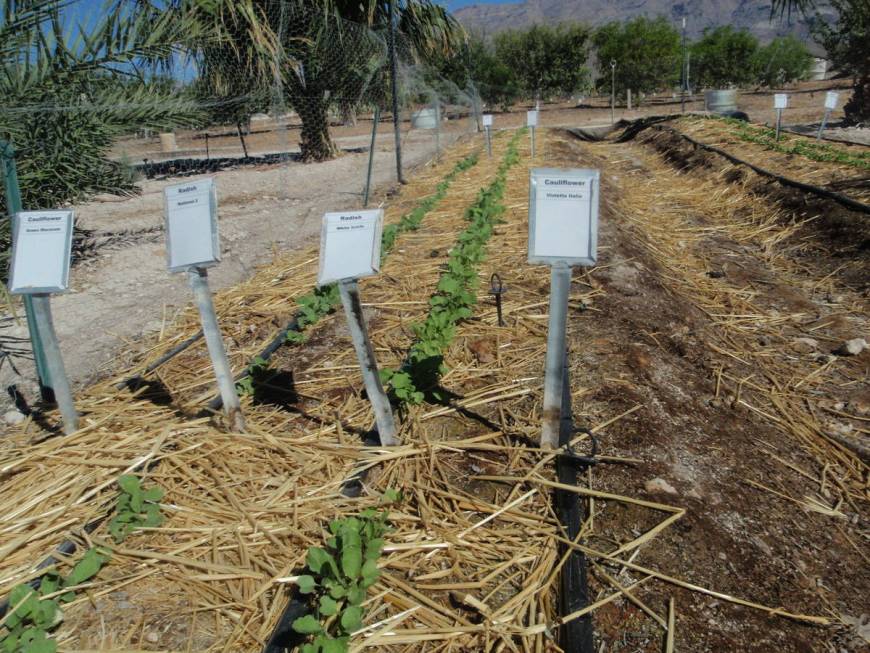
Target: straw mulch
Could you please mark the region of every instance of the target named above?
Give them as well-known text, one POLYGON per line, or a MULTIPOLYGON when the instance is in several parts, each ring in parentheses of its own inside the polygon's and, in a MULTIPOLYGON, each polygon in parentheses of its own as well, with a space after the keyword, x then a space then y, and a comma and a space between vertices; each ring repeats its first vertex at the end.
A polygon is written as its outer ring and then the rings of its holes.
MULTIPOLYGON (((867 169, 834 161, 819 161, 797 154, 790 154, 770 149, 761 144, 740 139, 735 132, 735 127, 723 121, 711 119, 686 118, 673 122, 673 126, 694 139, 719 148, 746 161, 788 178, 837 191, 864 203, 870 202, 870 188, 867 169)), ((784 132, 781 137, 782 145, 789 146, 805 143, 814 148, 818 142, 813 138, 784 132)), ((853 155, 870 153, 870 147, 858 144, 850 145, 838 143, 828 143, 829 148, 853 155)))
MULTIPOLYGON (((683 514, 680 508, 599 492, 589 485, 564 488, 592 499, 592 517, 582 526, 583 545, 569 542, 554 515, 550 495, 555 486, 552 454, 533 447, 540 429, 541 374, 545 346, 547 269, 526 266, 528 143, 523 142, 523 161, 509 171, 505 221, 491 239, 475 317, 462 325, 444 360, 450 369, 442 384, 457 396, 448 405, 411 408, 402 423, 401 446, 388 450, 362 448, 359 437, 373 422, 340 314, 320 321, 304 346, 281 350, 272 367, 295 392, 295 399, 243 400, 249 431, 231 435, 190 414, 212 391, 211 369, 193 350, 158 373, 171 403, 163 407, 114 389, 110 381, 88 390, 78 401, 88 425, 73 437, 40 441, 36 428, 11 436, 2 454, 4 512, 19 511, 7 532, 1 581, 5 592, 68 533, 113 550, 112 562, 68 612, 58 638, 67 650, 114 647, 165 650, 256 651, 262 647, 278 621, 309 546, 324 542, 327 522, 376 504, 383 489, 402 489, 405 499, 390 512, 394 528, 381 562, 383 576, 370 593, 365 628, 354 638, 353 651, 372 646, 394 651, 556 651, 558 574, 566 556, 559 545, 586 550, 596 561, 601 591, 590 610, 622 597, 639 605, 673 642, 673 613, 659 616, 629 590, 655 579, 706 591, 636 563, 636 553, 683 514), (165 524, 115 545, 102 526, 88 537, 76 529, 112 507, 115 479, 121 471, 152 462, 145 481, 165 488, 165 524), (601 533, 596 500, 635 506, 639 517, 616 532, 601 533), (499 329, 485 287, 492 270, 511 278, 505 307, 508 326, 499 329), (360 499, 342 498, 341 483, 362 466, 370 471, 360 499)), ((447 198, 425 220, 419 232, 402 235, 381 274, 360 284, 375 349, 382 367, 399 365, 412 341, 411 324, 424 319, 448 249, 464 226, 463 211, 492 179, 508 138, 497 137, 493 155, 457 178, 447 198)), ((313 249, 263 269, 251 282, 217 295, 216 304, 236 369, 242 369, 290 313, 288 299, 312 283, 313 249)), ((141 365, 197 330, 195 316, 189 311, 149 350, 141 365)), ((463 146, 407 189, 425 196, 470 146, 463 146)), ((601 292, 578 277, 571 305, 592 304, 601 292)), ((589 426, 598 433, 634 409, 589 426)), ((580 435, 575 446, 588 447, 587 436, 580 435)))
MULTIPOLYGON (((788 212, 751 194, 746 187, 752 182, 734 183, 730 164, 705 177, 681 175, 656 155, 635 144, 627 148, 653 175, 636 176, 628 159, 613 163, 632 179, 618 198, 604 198, 613 214, 635 227, 641 244, 660 267, 659 276, 678 294, 699 308, 711 321, 719 336, 705 344, 726 361, 716 371, 716 401, 750 411, 756 418, 766 421, 793 440, 814 464, 805 470, 783 461, 809 485, 807 495, 785 499, 820 514, 843 519, 845 511, 861 515, 868 499, 868 464, 857 453, 868 439, 867 418, 848 404, 866 388, 866 366, 859 357, 831 355, 846 339, 865 336, 869 330, 867 298, 844 282, 851 268, 858 269, 865 265, 860 259, 844 260, 831 272, 814 264, 815 258, 831 257, 824 246, 801 233, 802 222, 790 219, 788 212), (723 260, 709 258, 707 243, 715 244, 719 240, 737 242, 753 255, 744 257, 736 250, 723 260), (819 345, 816 351, 802 351, 800 338, 810 338, 819 345), (762 260, 763 269, 752 263, 752 256, 762 260)), ((591 145, 589 150, 601 157, 611 156, 609 145, 591 145)), ((760 491, 778 492, 765 485, 760 491)))

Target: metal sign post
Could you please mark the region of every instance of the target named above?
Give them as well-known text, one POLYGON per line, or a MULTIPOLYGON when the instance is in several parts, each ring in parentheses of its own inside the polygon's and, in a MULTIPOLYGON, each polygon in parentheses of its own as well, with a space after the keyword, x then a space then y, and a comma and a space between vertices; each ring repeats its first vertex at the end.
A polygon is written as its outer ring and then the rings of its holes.
POLYGON ((375 153, 375 147, 377 131, 380 118, 380 107, 376 105, 374 113, 368 164, 363 206, 365 209, 368 205, 370 194, 371 183, 375 153))
POLYGON ((207 268, 216 265, 220 260, 216 189, 213 179, 208 178, 167 187, 164 191, 167 266, 170 272, 186 272, 200 315, 203 331, 229 426, 233 431, 244 431, 245 425, 229 362, 218 323, 208 282, 207 268))
POLYGON ((531 145, 531 157, 534 158, 536 150, 536 128, 538 124, 538 110, 531 110, 527 112, 527 125, 530 129, 531 145))
POLYGON ((615 121, 615 70, 617 65, 616 60, 612 59, 610 63, 612 73, 611 82, 611 123, 613 124, 615 121))
POLYGON ((826 95, 824 107, 825 109, 822 121, 817 134, 817 140, 821 140, 822 136, 831 113, 837 107, 839 95, 836 91, 828 91, 826 95))
POLYGON ((440 156, 440 125, 441 121, 440 102, 436 97, 433 104, 433 108, 435 116, 435 135, 436 153, 436 157, 440 156))
POLYGON ((353 343, 361 370, 366 391, 374 412, 381 445, 390 446, 397 444, 396 429, 389 401, 381 383, 373 348, 369 337, 358 289, 357 279, 377 274, 380 263, 380 251, 383 216, 382 209, 347 213, 336 212, 324 214, 322 225, 318 285, 321 286, 337 282, 353 343))
POLYGON ((788 96, 785 94, 774 94, 774 107, 776 111, 776 125, 775 140, 778 141, 780 136, 782 113, 787 106, 787 102, 788 96))
POLYGON ((631 88, 627 89, 627 110, 630 111, 632 110, 632 93, 631 88))
MULTIPOLYGON (((34 358, 41 398, 45 402, 50 404, 55 402, 55 396, 43 346, 36 323, 32 297, 24 294, 23 300, 26 320, 34 358)), ((9 142, 0 140, 0 164, 3 168, 4 182, 8 215, 12 216, 23 210, 14 155, 14 146, 9 142)))
POLYGON ((36 211, 20 212, 15 215, 13 229, 12 261, 10 266, 9 289, 11 293, 30 296, 35 328, 42 346, 46 368, 53 384, 53 393, 62 415, 65 433, 70 434, 78 430, 78 419, 52 319, 50 304, 50 293, 67 291, 69 284, 69 274, 74 218, 72 210, 58 211, 36 211))
POLYGON ((493 123, 493 116, 489 114, 482 115, 482 122, 485 132, 486 144, 488 156, 492 158, 491 130, 493 123))
POLYGON ((554 448, 558 446, 561 411, 561 396, 565 379, 565 362, 567 313, 572 267, 576 265, 594 265, 597 259, 597 229, 600 175, 598 170, 582 169, 565 170, 557 169, 533 169, 530 174, 529 262, 551 265, 551 288, 544 390, 543 422, 541 440, 541 448, 554 448))
POLYGON ((246 429, 231 369, 218 323, 208 282, 207 269, 200 267, 189 267, 188 272, 189 283, 193 292, 200 315, 204 337, 215 374, 224 409, 230 428, 241 433, 246 429))

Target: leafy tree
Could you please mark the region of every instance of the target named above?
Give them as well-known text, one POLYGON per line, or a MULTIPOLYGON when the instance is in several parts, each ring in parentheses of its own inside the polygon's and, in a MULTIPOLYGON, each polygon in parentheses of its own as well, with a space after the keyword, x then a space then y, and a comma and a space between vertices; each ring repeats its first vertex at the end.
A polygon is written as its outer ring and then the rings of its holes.
POLYGON ((748 84, 754 82, 756 78, 754 67, 759 46, 758 40, 746 30, 735 30, 731 25, 705 29, 702 37, 691 46, 691 56, 693 76, 697 85, 710 88, 723 88, 748 84))
POLYGON ((853 80, 853 90, 852 97, 844 106, 847 121, 854 123, 870 121, 870 3, 865 0, 830 0, 830 4, 839 16, 836 25, 828 25, 821 17, 817 16, 813 32, 816 39, 826 50, 834 68, 851 76, 853 80))
POLYGON ((623 96, 628 88, 638 93, 649 93, 671 87, 678 82, 680 67, 680 32, 663 17, 652 19, 640 17, 624 23, 612 22, 601 26, 595 33, 593 39, 599 63, 600 75, 598 82, 600 88, 609 90, 611 77, 610 61, 616 61, 616 93, 623 96))
POLYGON ((813 62, 813 58, 806 46, 802 41, 790 35, 783 37, 777 37, 769 44, 759 49, 756 54, 754 66, 757 72, 757 82, 770 88, 806 79, 811 69, 813 62))
POLYGON ((591 30, 581 23, 563 23, 555 26, 535 25, 526 30, 510 30, 498 34, 494 39, 496 61, 486 61, 490 65, 486 72, 493 74, 493 85, 503 80, 509 81, 508 72, 516 76, 521 89, 527 97, 535 95, 545 98, 555 95, 567 95, 589 83, 589 72, 586 66, 589 50, 591 30))

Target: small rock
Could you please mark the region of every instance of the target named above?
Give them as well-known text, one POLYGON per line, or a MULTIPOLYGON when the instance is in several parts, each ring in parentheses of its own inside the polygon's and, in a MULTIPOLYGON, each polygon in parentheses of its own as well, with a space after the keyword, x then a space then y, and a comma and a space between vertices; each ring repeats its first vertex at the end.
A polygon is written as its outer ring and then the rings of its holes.
POLYGON ((839 347, 833 351, 833 353, 842 356, 855 356, 860 354, 869 346, 865 339, 861 338, 855 338, 845 342, 839 347))
POLYGON ((724 278, 725 276, 725 272, 721 270, 712 270, 707 272, 707 276, 714 279, 724 278))
POLYGON ((847 437, 851 435, 853 431, 853 428, 851 424, 839 422, 832 420, 825 423, 825 432, 830 435, 842 437, 847 437))
POLYGON ((145 639, 150 643, 158 643, 160 636, 158 632, 152 631, 148 631, 145 635, 145 639))
POLYGON ((802 337, 803 338, 798 338, 792 342, 791 347, 795 352, 805 354, 811 353, 817 351, 819 345, 818 341, 812 338, 802 337))
POLYGON ((673 495, 678 495, 677 490, 665 480, 661 478, 656 478, 645 482, 645 490, 650 493, 663 493, 673 495))
POLYGON ((16 410, 10 410, 5 413, 3 417, 6 424, 13 425, 19 424, 25 420, 25 415, 16 410))

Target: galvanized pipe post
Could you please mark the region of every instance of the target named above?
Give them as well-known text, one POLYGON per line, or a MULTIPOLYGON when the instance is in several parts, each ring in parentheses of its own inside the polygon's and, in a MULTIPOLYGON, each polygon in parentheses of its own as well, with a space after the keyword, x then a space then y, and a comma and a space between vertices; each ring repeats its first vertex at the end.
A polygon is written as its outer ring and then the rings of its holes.
POLYGON ((830 116, 831 110, 826 108, 817 135, 817 141, 820 141, 823 133, 826 127, 827 122, 830 116))
POLYGON ((202 327, 208 350, 211 359, 229 426, 233 430, 240 432, 245 431, 245 421, 241 411, 240 404, 223 340, 218 324, 213 303, 212 296, 208 283, 207 269, 192 266, 188 271, 189 282, 200 314, 202 327))
POLYGON ((628 88, 627 91, 627 110, 630 111, 632 110, 632 92, 630 88, 628 88))
POLYGON ((375 151, 375 147, 377 131, 380 118, 380 107, 376 105, 374 113, 369 156, 363 206, 366 208, 369 201, 375 151))
POLYGON ((551 270, 551 285, 544 391, 543 414, 543 425, 541 439, 541 448, 552 449, 558 447, 561 413, 561 396, 564 380, 565 368, 566 333, 568 302, 572 271, 571 267, 564 263, 555 263, 551 270))
POLYGON ((389 13, 388 46, 390 60, 391 82, 392 105, 394 129, 396 163, 397 173, 397 181, 401 184, 406 183, 403 176, 402 163, 400 128, 400 123, 397 74, 398 76, 398 66, 396 48, 396 19, 395 4, 397 0, 389 0, 389 13))
MULTIPOLYGON (((52 380, 38 326, 31 295, 23 295, 23 302, 26 320, 34 358, 41 398, 45 402, 51 404, 55 403, 55 396, 52 380)), ((3 170, 8 215, 10 220, 10 232, 13 226, 11 223, 12 217, 23 209, 17 175, 17 170, 14 156, 15 152, 12 143, 0 140, 0 164, 3 170)))
POLYGON ((78 416, 73 401, 71 389, 66 374, 61 352, 53 324, 50 305, 50 294, 37 294, 32 296, 32 304, 36 325, 44 350, 46 364, 53 383, 54 396, 62 416, 64 432, 68 435, 78 430, 78 416))
POLYGON ((611 60, 610 64, 612 72, 611 81, 611 123, 613 124, 615 121, 615 76, 616 62, 615 60, 611 60))
POLYGON ((536 143, 535 134, 536 136, 536 127, 531 125, 531 133, 530 131, 531 137, 531 157, 533 158, 535 157, 536 143))
POLYGON ((381 383, 373 348, 369 338, 360 299, 357 281, 350 279, 337 282, 353 343, 362 373, 367 395, 374 411, 380 441, 383 446, 392 446, 398 444, 394 419, 389 401, 381 383))
POLYGON ((440 103, 437 97, 434 101, 435 125, 435 135, 436 153, 436 157, 440 157, 440 124, 441 120, 440 107, 440 103))
POLYGON ((682 24, 681 47, 682 54, 681 75, 681 113, 685 113, 685 108, 687 84, 686 42, 686 17, 682 17, 682 24))
POLYGON ((777 115, 776 120, 776 124, 775 141, 779 142, 778 141, 780 137, 781 125, 782 109, 776 109, 776 113, 777 115))
POLYGON ((491 128, 488 124, 485 128, 486 138, 486 143, 488 155, 490 157, 492 157, 492 151, 491 132, 491 128))

